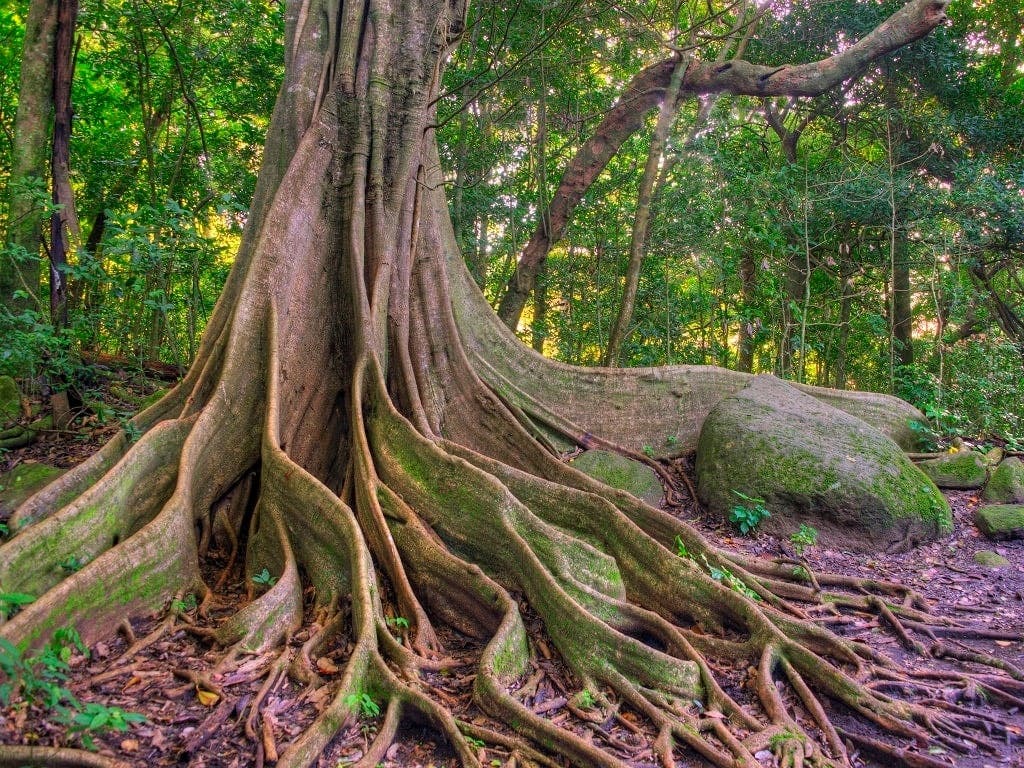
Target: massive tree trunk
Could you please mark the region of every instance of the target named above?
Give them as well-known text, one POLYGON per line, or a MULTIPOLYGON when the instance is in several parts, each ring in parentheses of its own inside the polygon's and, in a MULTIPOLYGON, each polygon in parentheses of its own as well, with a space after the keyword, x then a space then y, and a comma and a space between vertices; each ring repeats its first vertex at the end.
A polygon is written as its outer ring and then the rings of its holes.
MULTIPOLYGON (((581 370, 545 359, 520 343, 490 310, 456 252, 429 113, 443 56, 460 32, 465 12, 456 1, 418 0, 400 8, 309 0, 287 7, 287 75, 273 116, 263 168, 242 247, 191 371, 175 390, 133 421, 141 437, 131 445, 126 433, 24 504, 10 522, 17 534, 0 551, 0 585, 40 597, 0 628, 0 637, 36 645, 66 622, 93 641, 125 618, 162 608, 187 591, 211 596, 199 569, 211 538, 242 543, 247 576, 269 569, 278 581, 211 632, 231 667, 238 653, 271 653, 307 621, 317 627, 299 655, 284 649, 271 675, 287 669, 300 681, 318 679, 309 661, 337 643, 352 648, 330 703, 311 727, 285 746, 278 766, 310 766, 350 716, 351 697, 366 693, 387 704, 384 719, 359 766, 381 761, 403 717, 418 717, 437 728, 467 767, 482 764, 475 740, 513 750, 521 761, 624 768, 613 749, 533 712, 518 694, 534 646, 519 605, 531 606, 560 659, 600 706, 630 709, 665 767, 694 752, 717 766, 759 766, 754 753, 769 748, 791 764, 850 765, 844 738, 865 746, 864 737, 834 727, 823 700, 836 700, 882 731, 923 743, 991 722, 881 695, 867 685, 879 675, 910 679, 882 653, 824 630, 799 604, 841 600, 843 606, 894 613, 925 626, 931 619, 910 591, 896 585, 821 574, 811 587, 792 566, 755 560, 719 549, 677 518, 591 480, 560 460, 558 446, 606 446, 643 460, 644 444, 692 448, 707 410, 750 377, 714 368, 581 370), (490 721, 463 722, 452 712, 430 673, 451 663, 434 630, 442 623, 478 641, 474 699, 490 721), (720 686, 708 658, 753 669, 747 706, 720 686), (410 644, 396 642, 386 617, 408 619, 410 644), (71 554, 88 564, 69 576, 58 566, 71 554), (790 686, 805 720, 778 690, 790 686), (837 598, 828 591, 851 586, 866 591, 837 598)), ((913 412, 890 397, 804 389, 896 433, 913 412)), ((1003 677, 987 676, 983 689, 1005 697, 1003 677)), ((961 673, 948 683, 972 692, 978 682, 961 673)), ((913 753, 914 765, 936 765, 926 754, 913 753)), ((259 722, 261 697, 248 715, 259 722)))

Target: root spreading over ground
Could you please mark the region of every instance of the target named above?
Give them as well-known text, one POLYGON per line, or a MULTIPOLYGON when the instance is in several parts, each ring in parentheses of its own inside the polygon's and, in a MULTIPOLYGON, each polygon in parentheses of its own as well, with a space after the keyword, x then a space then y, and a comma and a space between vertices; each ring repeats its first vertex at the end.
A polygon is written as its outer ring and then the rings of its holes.
MULTIPOLYGON (((0 549, 0 586, 38 598, 0 627, 0 636, 31 647, 70 623, 92 642, 132 617, 162 609, 189 592, 201 597, 200 613, 220 605, 222 585, 236 565, 268 586, 222 622, 194 630, 223 649, 217 672, 258 669, 266 682, 244 711, 257 762, 311 766, 370 699, 384 718, 357 765, 368 768, 382 761, 402 723, 418 721, 437 730, 465 766, 480 766, 480 744, 502 746, 515 765, 625 766, 606 740, 584 738, 526 705, 537 642, 526 632, 525 605, 576 683, 572 708, 585 721, 621 720, 652 734, 652 752, 665 768, 697 756, 714 766, 757 766, 767 750, 784 766, 850 766, 852 750, 877 753, 892 764, 946 766, 922 747, 983 748, 1013 736, 1005 725, 966 706, 979 695, 1009 707, 1024 706, 1024 672, 961 643, 986 634, 939 617, 913 592, 897 584, 810 572, 797 564, 745 558, 719 548, 686 523, 582 475, 561 460, 560 449, 601 445, 636 457, 647 442, 693 446, 704 413, 746 378, 718 369, 583 371, 547 361, 518 345, 476 293, 453 246, 430 119, 440 57, 460 30, 461 10, 433 2, 403 14, 344 3, 337 17, 306 1, 289 10, 288 67, 244 244, 193 369, 171 394, 136 418, 137 442, 123 435, 23 505, 11 522, 15 536, 0 549), (262 707, 285 676, 312 687, 323 683, 314 660, 342 640, 349 649, 326 707, 303 733, 284 741, 262 707), (878 650, 835 632, 850 611, 873 613, 912 652, 949 662, 927 675, 908 670, 878 650), (435 673, 454 665, 441 627, 477 641, 472 695, 486 722, 460 721, 435 673), (202 565, 214 545, 231 553, 222 579, 204 578, 202 565), (745 695, 721 682, 726 668, 745 670, 745 695), (289 641, 303 625, 316 627, 298 650, 289 641), (71 574, 59 567, 71 555, 87 564, 71 574)), ((0 748, 4 764, 104 764, 106 758, 27 747, 0 748)), ((816 392, 879 423, 904 419, 900 404, 883 397, 816 392)), ((123 664, 179 621, 174 610, 151 636, 135 640, 123 664)))

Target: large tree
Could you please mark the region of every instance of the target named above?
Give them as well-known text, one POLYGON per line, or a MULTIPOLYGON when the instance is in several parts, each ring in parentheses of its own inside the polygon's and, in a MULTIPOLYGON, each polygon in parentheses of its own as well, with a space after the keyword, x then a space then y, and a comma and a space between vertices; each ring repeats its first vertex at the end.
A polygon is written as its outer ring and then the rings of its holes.
MULTIPOLYGON (((582 370, 552 362, 521 345, 489 309, 457 254, 439 169, 432 114, 443 58, 461 34, 465 10, 460 0, 412 0, 401 5, 297 0, 288 4, 285 72, 243 244, 192 370, 170 394, 135 419, 133 428, 22 506, 11 521, 17 533, 0 551, 0 585, 40 597, 0 628, 3 638, 38 644, 62 623, 75 623, 87 641, 190 590, 213 596, 200 571, 212 538, 243 549, 249 575, 267 568, 278 580, 211 633, 230 665, 240 653, 271 653, 307 621, 317 628, 295 659, 284 650, 269 674, 315 680, 311 659, 340 638, 353 646, 331 704, 282 754, 278 765, 311 765, 350 715, 350 696, 366 692, 388 704, 378 735, 358 765, 373 766, 382 758, 404 716, 424 718, 444 735, 465 765, 480 765, 469 737, 514 748, 523 760, 548 764, 558 757, 578 766, 623 766, 614 753, 531 711, 515 694, 532 648, 520 603, 536 613, 563 663, 601 701, 632 710, 658 734, 652 746, 666 767, 686 748, 719 766, 758 765, 753 753, 771 748, 791 764, 849 765, 846 737, 915 765, 937 765, 932 758, 840 731, 823 701, 834 700, 883 731, 924 744, 935 738, 949 744, 974 727, 999 727, 953 707, 945 711, 883 695, 867 684, 880 675, 910 682, 910 675, 878 651, 831 633, 800 605, 829 600, 828 589, 860 587, 841 604, 925 627, 935 619, 901 586, 821 574, 812 588, 789 567, 721 550, 679 519, 592 480, 561 460, 558 448, 604 446, 641 459, 645 443, 692 448, 709 407, 750 381, 747 375, 709 368, 582 370), (442 623, 479 642, 474 695, 491 724, 458 721, 429 673, 451 663, 434 629, 442 623), (753 667, 751 702, 745 705, 721 687, 709 659, 753 667), (789 685, 814 728, 800 724, 777 685, 789 685), (389 615, 408 619, 410 644, 396 642, 386 622, 389 615), (58 566, 71 554, 88 564, 69 576, 58 566)), ((905 423, 907 408, 891 398, 805 389, 892 432, 905 423)), ((945 1, 912 0, 887 21, 882 33, 897 43, 920 38, 943 20, 945 1)), ((751 90, 796 76, 791 70, 693 62, 689 82, 746 82, 751 90)), ((947 685, 1008 698, 1005 679, 990 674, 982 683, 954 670, 947 685)), ((255 697, 249 724, 259 719, 262 697, 255 697)), ((938 654, 965 655, 938 640, 938 654)))

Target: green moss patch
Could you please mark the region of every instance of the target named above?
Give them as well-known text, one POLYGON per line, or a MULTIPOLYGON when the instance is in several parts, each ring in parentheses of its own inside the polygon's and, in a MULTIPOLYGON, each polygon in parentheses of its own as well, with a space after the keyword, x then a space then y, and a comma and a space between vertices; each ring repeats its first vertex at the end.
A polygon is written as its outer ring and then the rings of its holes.
POLYGON ((968 451, 961 451, 944 456, 920 462, 916 465, 940 488, 955 489, 976 489, 984 486, 988 478, 988 469, 984 454, 968 451))
POLYGON ((787 536, 803 522, 820 530, 823 543, 856 551, 879 551, 895 545, 935 538, 952 530, 952 518, 947 502, 933 483, 914 466, 895 442, 863 421, 821 401, 772 376, 757 376, 746 389, 716 405, 705 421, 698 444, 696 469, 698 492, 703 503, 714 513, 726 518, 742 494, 762 500, 771 514, 757 528, 787 536))
POLYGON ((983 492, 983 498, 989 502, 1005 504, 1024 504, 1024 463, 1018 457, 1009 457, 997 465, 983 492))
POLYGON ((8 472, 0 475, 0 517, 5 519, 19 506, 33 494, 64 473, 66 471, 43 464, 33 463, 19 465, 8 472))
POLYGON ((1000 540, 1024 538, 1024 505, 1016 504, 1006 504, 1004 505, 991 505, 980 507, 975 513, 975 524, 984 535, 993 540, 1000 540))
POLYGON ((975 553, 974 560, 976 564, 986 567, 994 568, 1005 567, 1009 565, 1009 561, 1004 557, 994 552, 987 550, 982 550, 975 553))
POLYGON ((625 491, 655 506, 659 504, 665 492, 656 473, 647 465, 612 452, 600 450, 591 450, 583 453, 572 462, 572 466, 599 481, 614 488, 625 491))

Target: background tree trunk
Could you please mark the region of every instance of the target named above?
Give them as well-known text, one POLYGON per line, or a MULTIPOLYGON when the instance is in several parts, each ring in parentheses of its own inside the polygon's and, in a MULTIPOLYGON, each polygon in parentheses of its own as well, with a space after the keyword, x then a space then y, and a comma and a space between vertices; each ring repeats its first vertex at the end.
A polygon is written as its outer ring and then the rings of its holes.
POLYGON ((19 87, 18 108, 15 120, 11 175, 9 183, 8 223, 5 241, 8 250, 0 260, 0 301, 15 314, 26 308, 42 309, 40 300, 40 251, 42 244, 42 224, 45 218, 45 187, 48 143, 52 118, 54 45, 57 23, 57 0, 31 0, 27 15, 19 87), (29 293, 28 298, 14 299, 15 290, 29 293))

